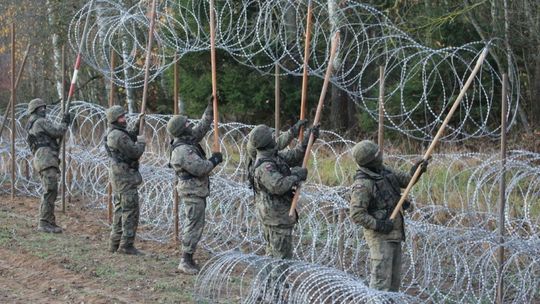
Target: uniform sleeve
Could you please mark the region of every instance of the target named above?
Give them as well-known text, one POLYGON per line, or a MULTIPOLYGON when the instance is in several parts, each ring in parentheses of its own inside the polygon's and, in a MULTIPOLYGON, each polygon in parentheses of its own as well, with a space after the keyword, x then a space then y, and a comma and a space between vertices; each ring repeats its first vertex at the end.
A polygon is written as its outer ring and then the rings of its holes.
POLYGON ((392 170, 398 181, 401 188, 406 188, 408 185, 412 177, 409 173, 401 171, 396 170, 392 170))
POLYGON ((196 143, 197 142, 201 141, 209 130, 213 119, 213 109, 211 105, 209 105, 206 109, 202 116, 200 121, 199 122, 193 129, 193 135, 195 139, 196 143))
POLYGON ((139 131, 140 121, 138 118, 128 129, 127 131, 133 136, 135 137, 139 135, 139 131))
POLYGON ((140 158, 144 152, 146 144, 132 141, 127 134, 122 133, 117 140, 116 145, 117 149, 124 155, 130 159, 134 159, 135 160, 140 158))
POLYGON ((59 124, 54 123, 46 119, 40 119, 35 123, 39 124, 39 129, 40 127, 43 131, 45 133, 49 136, 53 138, 61 138, 65 135, 64 134, 67 129, 67 125, 63 123, 59 124))
POLYGON ((371 189, 372 189, 370 181, 362 180, 354 183, 352 189, 351 193, 350 212, 350 216, 354 223, 359 224, 365 228, 374 230, 376 226, 376 219, 368 213, 368 209, 372 194, 371 193, 371 189))
POLYGON ((191 148, 183 146, 177 148, 173 153, 171 164, 176 172, 184 170, 190 174, 197 177, 201 177, 209 174, 213 170, 214 166, 212 162, 201 157, 191 148))
POLYGON ((285 132, 282 132, 278 138, 276 140, 276 146, 278 151, 285 149, 290 143, 293 139, 293 135, 291 131, 289 130, 285 132))
POLYGON ((292 167, 297 166, 301 166, 305 152, 305 150, 300 143, 295 148, 277 152, 285 161, 288 165, 292 167))
POLYGON ((293 186, 297 184, 297 178, 294 176, 284 176, 277 170, 276 165, 270 162, 266 162, 259 166, 256 170, 256 174, 259 178, 259 182, 272 194, 278 195, 282 195, 291 190, 293 186))

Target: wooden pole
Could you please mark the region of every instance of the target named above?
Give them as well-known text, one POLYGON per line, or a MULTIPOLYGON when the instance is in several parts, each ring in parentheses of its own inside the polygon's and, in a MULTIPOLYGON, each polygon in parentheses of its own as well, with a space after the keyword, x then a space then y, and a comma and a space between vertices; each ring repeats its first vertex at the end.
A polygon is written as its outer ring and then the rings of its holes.
POLYGON ((280 72, 280 68, 278 63, 276 63, 275 66, 275 138, 279 138, 280 128, 280 75, 279 77, 280 72))
MULTIPOLYGON (((65 213, 66 211, 66 141, 64 140, 62 141, 61 168, 61 200, 62 212, 65 213)), ((62 83, 61 88, 61 110, 64 114, 66 110, 65 108, 66 104, 65 103, 65 47, 63 44, 62 48, 61 61, 61 79, 62 83)))
MULTIPOLYGON (((110 74, 110 88, 108 102, 108 107, 111 108, 114 104, 114 86, 115 64, 115 58, 114 51, 111 47, 110 52, 110 63, 111 67, 110 74)), ((113 198, 112 189, 112 185, 109 180, 107 188, 107 205, 108 223, 112 225, 113 217, 113 209, 112 196, 113 198)))
POLYGON ((506 73, 503 76, 502 92, 501 115, 501 172, 499 202, 499 241, 500 245, 498 253, 497 298, 497 303, 501 304, 504 303, 504 291, 503 289, 504 285, 503 276, 504 272, 503 270, 505 255, 504 241, 505 229, 505 216, 506 194, 506 182, 505 178, 506 170, 507 142, 506 138, 507 120, 507 93, 508 77, 506 73))
MULTIPOLYGON (((486 46, 483 51, 480 55, 477 61, 476 65, 450 110, 438 131, 435 137, 423 157, 424 160, 428 160, 430 157, 436 145, 439 141, 446 127, 454 113, 457 109, 466 92, 470 85, 473 81, 476 75, 480 69, 487 55, 489 48, 490 47, 486 46)), ((394 220, 399 213, 404 202, 409 193, 416 182, 420 174, 421 166, 418 166, 417 170, 412 177, 407 187, 402 194, 400 199, 392 213, 390 219, 394 220)))
MULTIPOLYGON (((147 100, 148 88, 149 73, 151 52, 153 41, 153 35, 155 24, 155 20, 156 0, 152 0, 151 8, 150 13, 150 24, 148 34, 147 50, 146 54, 145 63, 145 68, 144 81, 142 101, 141 108, 141 113, 145 114, 146 110, 146 104, 147 100)), ((140 134, 144 135, 145 119, 143 115, 140 120, 139 131, 140 134)))
MULTIPOLYGON (((179 243, 179 195, 176 187, 178 183, 178 178, 175 173, 175 177, 173 187, 173 206, 174 230, 173 241, 177 246, 179 243)), ((178 103, 179 99, 179 95, 178 90, 179 90, 178 79, 179 81, 178 74, 178 61, 175 54, 174 75, 174 89, 173 100, 174 104, 173 109, 173 114, 178 116, 179 112, 179 107, 178 103)))
POLYGON ((15 87, 15 52, 16 48, 15 43, 15 25, 13 22, 11 25, 11 101, 12 99, 11 106, 11 202, 14 203, 15 197, 16 156, 15 143, 16 128, 15 119, 16 90, 15 87))
MULTIPOLYGON (((328 65, 325 76, 322 89, 319 100, 313 124, 314 126, 319 124, 326 94, 329 82, 333 69, 333 65, 340 37, 340 33, 336 32, 333 39, 332 38, 330 55, 328 65)), ((311 134, 308 143, 305 153, 302 166, 303 168, 307 167, 312 147, 314 140, 313 134, 311 134)), ((296 189, 289 213, 289 216, 293 217, 295 214, 295 212, 298 201, 301 188, 301 185, 299 184, 296 189)))
MULTIPOLYGON (((312 28, 312 1, 308 0, 308 5, 306 26, 305 39, 304 57, 303 68, 303 75, 302 86, 301 97, 300 120, 305 119, 306 113, 308 77, 308 64, 310 56, 311 26, 312 28)), ((303 128, 301 127, 299 135, 299 141, 303 141, 303 128)))
POLYGON ((379 100, 378 98, 379 106, 379 111, 378 134, 378 142, 379 150, 381 154, 381 156, 383 155, 384 147, 384 94, 385 96, 384 87, 385 83, 384 72, 384 66, 380 66, 379 69, 379 100))
POLYGON ((212 80, 213 108, 213 119, 214 127, 213 150, 215 152, 220 152, 219 137, 218 105, 217 88, 217 64, 216 60, 215 39, 215 23, 214 4, 214 0, 210 0, 210 31, 211 53, 211 58, 212 80))
MULTIPOLYGON (((19 69, 15 82, 15 90, 19 89, 18 88, 18 85, 26 62, 29 51, 31 44, 29 43, 25 51, 23 58, 23 60, 19 69)), ((2 134, 5 127, 8 115, 11 112, 12 98, 11 96, 5 112, 4 117, 0 131, 0 134, 2 134)))

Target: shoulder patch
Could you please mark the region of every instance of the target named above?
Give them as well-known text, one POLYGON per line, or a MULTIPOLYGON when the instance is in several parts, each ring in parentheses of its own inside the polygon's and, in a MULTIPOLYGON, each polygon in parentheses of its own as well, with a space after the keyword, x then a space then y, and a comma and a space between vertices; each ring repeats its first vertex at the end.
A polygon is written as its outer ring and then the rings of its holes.
POLYGON ((265 169, 268 171, 272 171, 272 165, 273 164, 269 163, 265 165, 265 169))

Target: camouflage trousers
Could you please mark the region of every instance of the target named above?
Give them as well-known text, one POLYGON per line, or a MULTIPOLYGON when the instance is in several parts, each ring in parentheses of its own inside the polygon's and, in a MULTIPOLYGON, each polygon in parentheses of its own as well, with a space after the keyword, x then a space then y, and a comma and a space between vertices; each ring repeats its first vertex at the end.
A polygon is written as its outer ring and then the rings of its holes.
POLYGON ((401 282, 401 257, 402 253, 400 241, 392 241, 369 237, 366 239, 370 252, 371 271, 370 276, 370 288, 372 288, 384 291, 389 291, 398 292, 401 282))
MULTIPOLYGON (((279 228, 263 225, 264 236, 266 243, 266 255, 274 258, 283 260, 292 258, 292 228, 279 228)), ((286 262, 282 262, 278 266, 272 267, 267 266, 262 272, 262 275, 266 277, 268 281, 271 285, 277 285, 274 287, 280 287, 274 282, 283 282, 287 274, 288 266, 286 262)))
POLYGON ((120 246, 127 247, 132 246, 134 242, 139 221, 139 211, 140 213, 138 190, 136 189, 130 189, 119 193, 114 191, 113 198, 114 210, 112 228, 110 239, 112 244, 120 244, 120 246))
POLYGON ((55 207, 55 202, 57 197, 58 191, 58 180, 59 170, 54 167, 50 167, 50 168, 43 170, 39 173, 42 185, 43 191, 42 198, 40 204, 40 223, 56 224, 55 219, 54 211, 55 207))
POLYGON ((182 241, 183 248, 182 249, 184 253, 193 254, 196 250, 197 245, 201 238, 205 224, 205 220, 206 198, 202 198, 194 196, 183 197, 185 218, 184 223, 182 241))

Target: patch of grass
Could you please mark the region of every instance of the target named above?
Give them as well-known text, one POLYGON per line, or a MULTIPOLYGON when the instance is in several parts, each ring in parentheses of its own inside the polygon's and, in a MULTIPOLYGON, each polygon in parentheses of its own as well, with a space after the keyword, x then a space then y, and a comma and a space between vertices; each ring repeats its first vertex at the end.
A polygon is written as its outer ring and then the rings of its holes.
POLYGON ((2 246, 8 243, 12 240, 12 231, 5 227, 0 227, 0 246, 2 246))
POLYGON ((96 276, 103 278, 112 278, 116 277, 117 274, 115 269, 114 269, 109 265, 105 264, 101 264, 96 266, 95 272, 96 276))

